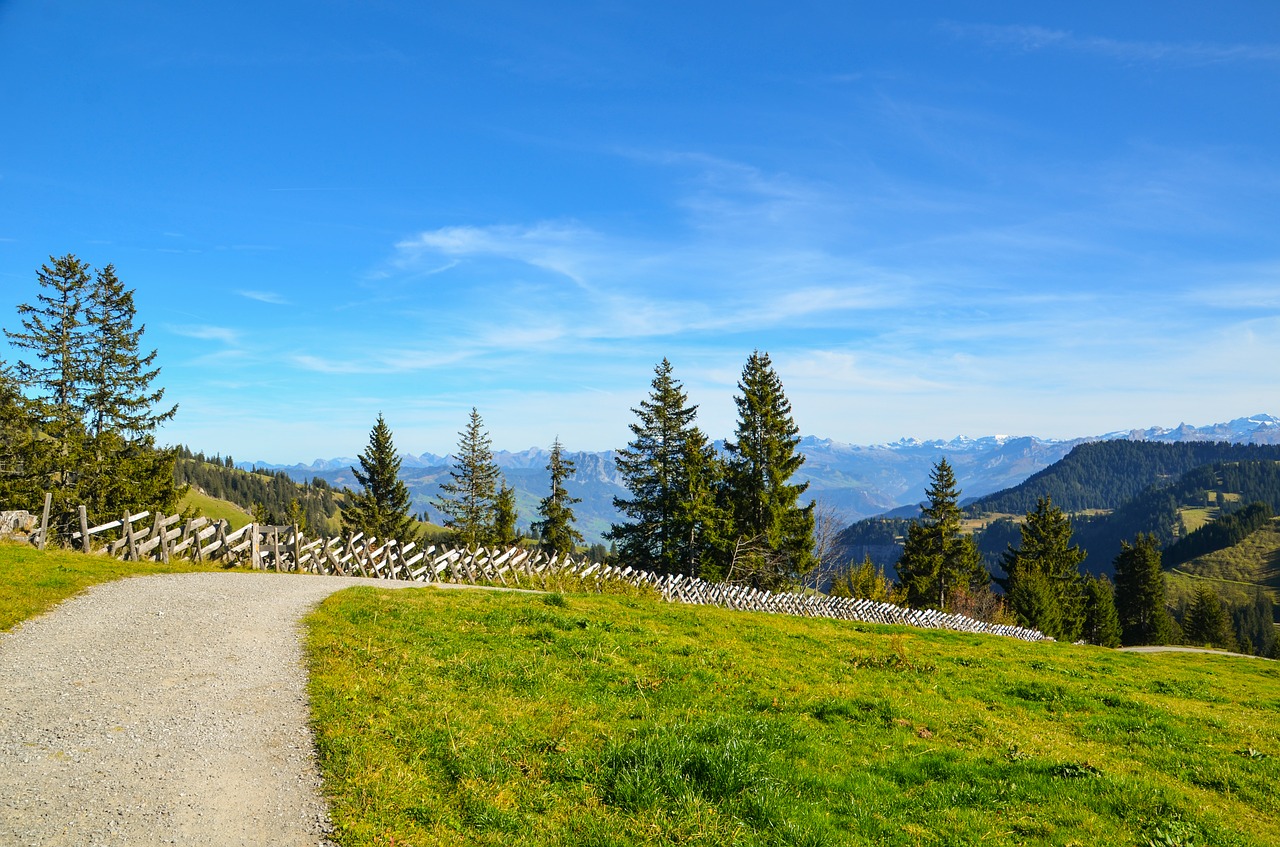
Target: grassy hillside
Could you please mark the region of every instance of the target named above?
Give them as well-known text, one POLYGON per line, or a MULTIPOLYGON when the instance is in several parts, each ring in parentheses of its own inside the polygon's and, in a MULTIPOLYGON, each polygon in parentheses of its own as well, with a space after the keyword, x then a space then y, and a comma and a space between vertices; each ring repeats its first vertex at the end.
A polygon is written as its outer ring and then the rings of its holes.
POLYGON ((358 589, 334 596, 309 618, 313 710, 341 845, 501 844, 910 845, 976 844, 1267 845, 1280 841, 1280 665, 1267 661, 1192 654, 1127 654, 1093 648, 755 614, 613 597, 358 589))
POLYGON ((1274 603, 1280 601, 1280 518, 1276 518, 1235 546, 1195 558, 1172 569, 1167 576, 1168 596, 1173 606, 1189 602, 1204 581, 1210 582, 1223 600, 1238 606, 1252 602, 1258 587, 1263 587, 1274 603))
POLYGON ((189 510, 213 520, 226 520, 234 530, 248 524, 252 518, 249 512, 233 503, 207 495, 191 487, 179 503, 179 509, 185 511, 189 510))

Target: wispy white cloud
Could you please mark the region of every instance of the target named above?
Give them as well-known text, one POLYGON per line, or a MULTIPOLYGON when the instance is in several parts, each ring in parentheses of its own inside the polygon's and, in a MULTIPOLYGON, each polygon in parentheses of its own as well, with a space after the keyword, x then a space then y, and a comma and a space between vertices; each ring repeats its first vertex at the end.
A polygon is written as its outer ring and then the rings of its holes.
POLYGON ((1007 47, 1026 52, 1033 52, 1052 48, 1098 55, 1124 62, 1141 63, 1168 63, 1200 65, 1240 62, 1280 62, 1280 44, 1221 44, 1205 42, 1186 43, 1135 41, 1095 36, 1082 36, 1069 31, 1051 29, 1035 25, 996 25, 947 22, 945 28, 960 36, 978 39, 988 44, 1007 47))
POLYGON ((1249 266, 1227 266, 1198 269, 1193 275, 1195 281, 1179 294, 1180 299, 1195 306, 1206 306, 1226 310, 1250 309, 1255 310, 1280 310, 1280 262, 1249 266))
POLYGON ((302 353, 291 354, 288 358, 297 368, 312 372, 334 375, 386 375, 411 373, 454 365, 468 357, 468 351, 457 349, 445 352, 405 349, 383 350, 372 356, 350 355, 325 357, 302 353))
POLYGON ((237 345, 240 340, 240 334, 237 330, 227 327, 208 325, 170 325, 168 328, 170 332, 180 336, 202 340, 211 340, 220 341, 229 345, 237 345))
POLYGON ((236 293, 240 296, 248 299, 267 304, 278 305, 287 305, 289 301, 281 295, 275 292, 254 290, 238 290, 236 293))
POLYGON ((581 285, 587 275, 584 263, 591 254, 586 248, 595 238, 595 234, 584 227, 571 223, 540 222, 531 226, 498 225, 486 227, 456 226, 427 231, 395 244, 399 255, 395 263, 402 267, 415 265, 424 254, 462 258, 478 256, 494 256, 516 260, 559 274, 581 285))

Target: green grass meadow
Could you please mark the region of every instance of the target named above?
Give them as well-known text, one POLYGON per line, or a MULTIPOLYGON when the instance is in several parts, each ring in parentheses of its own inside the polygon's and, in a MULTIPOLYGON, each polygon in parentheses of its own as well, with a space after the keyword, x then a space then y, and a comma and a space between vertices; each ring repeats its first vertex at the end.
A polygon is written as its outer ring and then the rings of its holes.
POLYGON ((339 841, 342 845, 978 845, 1272 845, 1280 841, 1280 664, 1197 654, 1125 654, 1101 649, 663 604, 646 598, 420 590, 395 592, 360 588, 331 597, 308 619, 314 721, 339 841))
POLYGON ((233 530, 238 529, 249 524, 253 517, 247 512, 231 502, 204 494, 191 487, 179 502, 179 509, 184 512, 190 511, 214 520, 226 520, 233 530))
POLYGON ((1280 519, 1273 519, 1270 523, 1254 532, 1237 545, 1198 557, 1176 567, 1166 575, 1168 602, 1177 605, 1189 603, 1201 585, 1207 581, 1225 601, 1237 605, 1251 603, 1260 587, 1275 602, 1280 602, 1280 519))
MULTIPOLYGON (((1197 653, 1130 654, 1085 647, 663 604, 649 597, 423 589, 394 591, 362 587, 335 594, 307 619, 313 721, 340 845, 944 845, 1273 845, 1280 839, 1280 663, 1197 653)), ((131 575, 196 569, 0 544, 0 631, 94 584, 131 575)))

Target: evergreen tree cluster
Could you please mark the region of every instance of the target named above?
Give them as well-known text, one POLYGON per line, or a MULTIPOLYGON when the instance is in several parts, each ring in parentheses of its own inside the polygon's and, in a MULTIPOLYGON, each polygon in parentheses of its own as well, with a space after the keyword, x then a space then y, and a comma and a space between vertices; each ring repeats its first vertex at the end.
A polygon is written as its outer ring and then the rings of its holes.
POLYGON ((35 300, 18 306, 20 328, 4 332, 19 357, 11 366, 0 363, 0 498, 15 508, 40 509, 45 491, 53 495, 53 524, 61 535, 75 527, 77 506, 85 505, 93 522, 120 515, 125 509, 173 512, 180 495, 174 476, 175 451, 157 449, 153 436, 158 426, 176 415, 176 407, 163 405, 164 389, 154 384, 160 372, 155 363, 157 352, 143 348, 144 325, 138 324, 132 290, 125 288, 111 264, 97 271, 70 253, 39 268, 35 300))
POLYGON ((800 505, 799 499, 808 486, 790 482, 805 458, 797 450, 800 439, 785 392, 767 353, 753 352, 744 367, 735 398, 739 416, 734 439, 727 441, 722 456, 695 423, 698 406, 691 404, 668 359, 656 365, 649 396, 633 409, 637 419, 630 427, 634 437, 615 460, 631 496, 614 500, 625 520, 614 524, 606 535, 616 543, 619 558, 630 565, 662 574, 684 574, 714 581, 727 580, 769 590, 789 586, 818 563, 813 553, 814 504, 800 505))
POLYGON ((324 533, 335 529, 334 518, 339 514, 339 496, 325 480, 317 477, 306 483, 298 483, 285 472, 260 469, 249 471, 235 468, 230 456, 209 456, 180 446, 176 451, 175 478, 178 485, 192 487, 210 496, 236 504, 248 512, 258 511, 262 523, 280 525, 298 522, 289 518, 298 517, 313 533, 324 533))
POLYGON ((1275 610, 1273 602, 1260 588, 1255 594, 1254 603, 1234 607, 1231 611, 1232 623, 1238 646, 1234 648, 1242 652, 1272 658, 1280 658, 1280 642, 1277 638, 1277 630, 1275 624, 1275 610))
POLYGON ((1190 601, 1172 611, 1183 644, 1203 646, 1280 659, 1280 650, 1275 623, 1276 607, 1264 588, 1258 586, 1252 599, 1244 602, 1233 603, 1223 598, 1211 580, 1203 580, 1190 601))

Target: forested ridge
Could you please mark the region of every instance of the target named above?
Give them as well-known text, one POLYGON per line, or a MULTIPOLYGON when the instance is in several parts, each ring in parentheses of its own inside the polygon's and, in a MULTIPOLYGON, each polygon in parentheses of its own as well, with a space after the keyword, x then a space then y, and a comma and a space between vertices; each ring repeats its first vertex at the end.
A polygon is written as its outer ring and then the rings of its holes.
POLYGON ((297 483, 284 471, 255 470, 249 471, 234 467, 230 457, 208 456, 184 446, 177 448, 178 457, 175 466, 175 480, 178 485, 189 485, 210 496, 231 502, 271 524, 294 523, 299 517, 314 531, 323 532, 333 528, 333 520, 339 511, 342 495, 334 491, 326 481, 318 477, 306 483, 297 483))
POLYGON ((1171 484, 1152 486, 1111 513, 1095 517, 1077 516, 1072 519, 1079 543, 1088 551, 1085 567, 1096 572, 1108 572, 1111 558, 1119 548, 1121 541, 1142 533, 1151 535, 1164 547, 1170 546, 1187 533, 1179 516, 1180 507, 1217 504, 1220 494, 1241 505, 1262 501, 1273 511, 1280 511, 1280 460, 1262 460, 1211 464, 1191 470, 1171 484))
POLYGON ((1035 508, 1037 498, 1047 496, 1067 513, 1096 509, 1117 510, 1155 485, 1174 482, 1196 468, 1218 463, 1280 460, 1280 446, 1218 442, 1157 443, 1141 441, 1113 440, 1080 444, 1060 461, 1033 475, 1017 486, 976 499, 965 506, 968 514, 1022 514, 1035 508))

